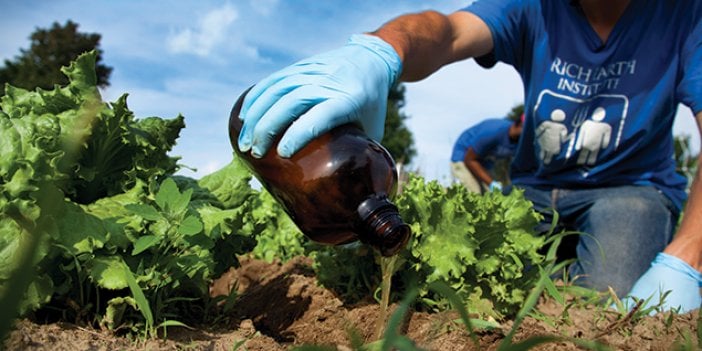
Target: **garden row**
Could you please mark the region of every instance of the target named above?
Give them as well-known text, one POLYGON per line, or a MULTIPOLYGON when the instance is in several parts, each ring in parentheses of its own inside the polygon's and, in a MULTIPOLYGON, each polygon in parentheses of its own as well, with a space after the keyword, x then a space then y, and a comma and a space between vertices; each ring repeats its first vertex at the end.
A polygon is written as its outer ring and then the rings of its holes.
MULTIPOLYGON (((284 261, 301 254, 312 258, 319 282, 350 302, 377 295, 381 279, 378 253, 358 243, 337 247, 323 246, 307 240, 267 192, 251 187, 252 174, 236 159, 220 170, 198 179, 176 175, 179 159, 168 155, 185 125, 182 115, 172 119, 138 118, 127 108, 127 94, 112 103, 103 102, 96 86, 94 52, 85 54, 63 70, 71 82, 49 91, 29 91, 8 86, 0 105, 0 207, 3 215, 0 219, 0 330, 5 335, 14 317, 50 312, 65 319, 82 321, 102 328, 128 330, 151 337, 162 327, 203 322, 222 298, 210 298, 208 288, 212 281, 237 264, 239 255, 249 254, 261 259, 284 261)), ((400 300, 410 288, 417 292, 416 309, 445 310, 451 306, 448 296, 429 288, 434 281, 447 285, 471 312, 499 319, 515 315, 551 260, 543 252, 548 239, 532 232, 540 218, 518 190, 507 196, 496 193, 478 196, 459 186, 446 187, 413 174, 393 200, 414 233, 408 245, 398 254, 393 281, 394 301, 400 300)))

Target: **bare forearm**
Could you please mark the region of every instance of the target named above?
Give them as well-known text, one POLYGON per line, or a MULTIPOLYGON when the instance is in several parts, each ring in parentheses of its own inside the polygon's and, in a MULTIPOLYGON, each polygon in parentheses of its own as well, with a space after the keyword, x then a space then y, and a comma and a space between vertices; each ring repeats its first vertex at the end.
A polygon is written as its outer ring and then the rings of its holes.
POLYGON ((673 241, 664 251, 685 261, 698 270, 702 272, 702 174, 700 166, 702 166, 702 152, 698 158, 698 169, 690 190, 689 197, 684 211, 682 220, 678 231, 673 241))
MULTIPOLYGON (((675 256, 685 261, 699 271, 702 271, 702 167, 702 153, 700 153, 697 160, 698 168, 694 179, 691 185, 688 199, 678 231, 672 242, 664 251, 664 252, 675 256)), ((702 137, 702 111, 696 115, 699 132, 702 137)))
POLYGON ((469 171, 478 179, 486 184, 490 184, 493 180, 490 174, 480 162, 479 158, 472 147, 469 147, 467 151, 463 161, 469 171))
POLYGON ((403 71, 400 80, 409 81, 421 80, 447 64, 470 57, 474 57, 488 53, 492 48, 492 39, 489 30, 483 21, 468 12, 457 12, 447 16, 435 11, 427 11, 421 13, 404 15, 396 18, 370 34, 377 35, 394 47, 403 62, 403 71))
POLYGON ((465 162, 466 166, 471 172, 474 176, 484 183, 489 185, 493 180, 488 171, 477 161, 473 160, 474 161, 469 161, 465 162))

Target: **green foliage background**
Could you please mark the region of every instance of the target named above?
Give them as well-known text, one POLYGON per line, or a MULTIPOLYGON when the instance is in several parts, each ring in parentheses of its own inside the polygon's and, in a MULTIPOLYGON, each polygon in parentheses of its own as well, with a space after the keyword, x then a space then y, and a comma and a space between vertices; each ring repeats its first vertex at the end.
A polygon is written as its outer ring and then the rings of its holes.
POLYGON ((416 154, 416 149, 414 145, 414 136, 404 123, 410 117, 405 114, 401 110, 404 105, 405 86, 402 84, 396 84, 391 89, 389 93, 386 118, 385 123, 385 133, 381 143, 393 157, 397 163, 401 163, 405 165, 410 164, 416 154))
POLYGON ((61 68, 68 65, 84 52, 95 51, 97 55, 95 69, 97 80, 97 86, 102 87, 108 86, 112 68, 102 63, 102 51, 100 47, 101 35, 96 33, 82 33, 78 31, 79 25, 69 19, 63 26, 55 21, 49 29, 37 28, 30 36, 30 47, 26 49, 21 49, 20 54, 12 60, 4 60, 4 65, 0 69, 0 96, 4 95, 4 87, 6 83, 10 84, 15 87, 30 89, 40 88, 48 90, 57 85, 68 85, 68 78, 62 73, 61 68))

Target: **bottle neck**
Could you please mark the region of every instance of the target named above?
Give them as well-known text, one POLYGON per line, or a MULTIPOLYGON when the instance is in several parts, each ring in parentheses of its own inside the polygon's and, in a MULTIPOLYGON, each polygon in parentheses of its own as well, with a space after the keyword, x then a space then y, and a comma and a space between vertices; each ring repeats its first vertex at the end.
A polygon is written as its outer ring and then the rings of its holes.
POLYGON ((405 246, 411 234, 411 228, 401 219, 397 207, 384 195, 374 195, 365 200, 359 205, 357 210, 361 221, 358 229, 358 233, 360 241, 366 244, 370 245, 379 250, 383 256, 391 256, 395 254, 405 246))

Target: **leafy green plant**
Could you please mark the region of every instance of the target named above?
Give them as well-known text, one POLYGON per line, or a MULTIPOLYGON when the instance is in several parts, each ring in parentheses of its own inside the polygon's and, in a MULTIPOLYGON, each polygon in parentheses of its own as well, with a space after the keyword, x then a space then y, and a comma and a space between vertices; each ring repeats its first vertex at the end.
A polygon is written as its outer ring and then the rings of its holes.
POLYGON ((0 149, 4 157, 0 160, 0 242, 0 299, 15 302, 9 318, 48 307, 66 317, 112 328, 126 327, 146 335, 153 335, 160 326, 180 325, 173 317, 204 315, 209 285, 212 279, 237 263, 237 255, 250 251, 255 243, 255 234, 260 228, 252 215, 251 200, 254 192, 248 183, 251 175, 236 160, 222 169, 199 180, 172 175, 177 169, 176 158, 167 156, 185 123, 182 116, 169 120, 153 117, 136 119, 126 104, 126 94, 112 104, 103 103, 95 84, 95 52, 83 55, 63 70, 70 82, 51 91, 37 90, 32 92, 8 86, 0 104, 0 149))
POLYGON ((175 142, 166 138, 179 132, 183 124, 182 117, 150 124, 147 128, 127 112, 124 96, 113 108, 101 102, 99 93, 95 85, 95 52, 84 55, 63 70, 71 82, 66 86, 49 91, 38 89, 32 92, 10 86, 5 87, 6 95, 0 99, 0 149, 3 155, 0 165, 0 223, 3 253, 0 257, 0 288, 8 289, 13 267, 22 266, 19 245, 34 237, 41 237, 32 248, 31 271, 25 275, 31 278, 27 289, 20 289, 20 293, 27 296, 17 304, 20 314, 34 309, 48 301, 54 291, 61 288, 48 273, 54 266, 48 263, 58 254, 54 247, 86 249, 90 245, 100 246, 104 241, 105 231, 90 225, 94 222, 84 217, 91 233, 83 238, 78 238, 75 231, 61 232, 72 220, 76 220, 80 211, 72 200, 81 201, 86 199, 78 196, 77 189, 92 189, 102 194, 115 193, 136 184, 136 175, 146 178, 155 177, 175 169, 175 160, 165 155, 175 142), (101 149, 112 155, 110 168, 100 168, 94 163, 95 139, 100 139, 101 149), (162 144, 147 145, 143 140, 151 137, 151 133, 162 134, 162 144), (153 156, 153 164, 165 167, 145 169, 146 159, 153 156), (139 138, 122 138, 122 130, 129 130, 139 138), (122 167, 124 159, 132 167, 122 167), (119 123, 107 123, 116 118, 119 123))
POLYGON ((318 282, 323 286, 334 291, 340 296, 348 301, 360 301, 374 295, 379 291, 382 278, 378 255, 369 247, 357 242, 341 246, 313 246, 309 255, 315 259, 313 265, 318 282))
MULTIPOLYGON (((539 272, 538 279, 514 317, 512 326, 498 345, 497 351, 515 351, 528 350, 543 344, 555 342, 570 342, 584 349, 597 350, 610 350, 607 346, 595 341, 557 335, 549 335, 533 336, 515 343, 514 338, 525 318, 529 315, 533 315, 539 299, 549 287, 554 285, 551 277, 554 272, 560 271, 565 262, 557 263, 555 257, 557 248, 563 237, 569 233, 561 233, 552 237, 548 241, 549 245, 546 254, 547 263, 538 267, 539 272)), ((430 286, 432 290, 449 298, 454 308, 460 313, 462 321, 473 339, 476 348, 480 350, 480 345, 475 337, 472 323, 457 294, 450 286, 438 280, 430 286)))
MULTIPOLYGON (((224 202, 211 193, 207 197, 205 188, 180 180, 183 189, 179 189, 175 180, 167 177, 154 192, 137 201, 122 205, 122 210, 98 210, 101 204, 112 208, 114 197, 101 200, 89 207, 100 214, 112 213, 103 220, 114 225, 115 238, 125 239, 122 250, 118 250, 119 255, 97 256, 93 261, 91 278, 97 282, 99 287, 114 290, 113 295, 128 286, 132 296, 119 295, 107 301, 108 307, 102 321, 109 327, 114 327, 129 321, 139 329, 141 322, 149 335, 154 334, 158 326, 180 325, 171 318, 184 315, 205 317, 209 299, 208 288, 211 281, 229 268, 238 264, 237 255, 249 252, 256 243, 251 233, 240 223, 248 221, 245 214, 251 212, 245 201, 240 208, 224 209, 217 207, 224 202), (128 270, 124 276, 134 275, 137 285, 128 284, 109 274, 121 261, 128 270), (120 320, 113 317, 123 315, 128 306, 140 312, 144 320, 136 319, 133 313, 120 320), (144 299, 137 299, 137 286, 143 293, 144 299), (101 266, 95 266, 96 259, 100 260, 101 266), (198 200, 193 199, 194 194, 198 194, 198 200)), ((242 167, 233 163, 212 176, 235 175, 242 167)), ((83 265, 91 266, 89 261, 83 265)))
POLYGON ((285 262, 295 257, 307 255, 310 250, 310 246, 315 244, 311 243, 302 233, 291 219, 285 212, 282 207, 264 188, 253 198, 251 203, 253 222, 260 228, 256 235, 257 243, 251 254, 255 257, 264 260, 269 263, 276 259, 285 262))
POLYGON ((139 309, 145 317, 147 331, 152 331, 154 321, 167 319, 160 314, 168 310, 167 305, 171 302, 177 302, 172 298, 180 295, 199 297, 206 296, 208 279, 214 266, 214 261, 209 252, 214 246, 214 242, 203 230, 204 226, 197 213, 188 207, 193 189, 187 189, 181 193, 172 179, 166 178, 155 195, 154 205, 146 203, 128 204, 126 208, 144 222, 144 232, 134 241, 130 256, 125 257, 128 263, 128 271, 124 274, 128 278, 132 276, 132 266, 135 270, 138 278, 127 279, 128 286, 138 303, 139 309), (143 284, 143 290, 154 292, 139 300, 135 293, 142 289, 143 284), (154 310, 155 315, 144 312, 154 310), (186 293, 190 290, 195 290, 191 293, 186 293))
MULTIPOLYGON (((399 255, 393 282, 395 298, 410 282, 419 281, 419 305, 429 309, 444 310, 449 308, 451 302, 427 288, 432 282, 443 281, 458 293, 471 311, 495 317, 514 315, 539 277, 539 266, 547 260, 539 251, 548 239, 535 233, 534 229, 541 218, 518 190, 507 196, 495 193, 482 196, 470 193, 460 186, 445 187, 434 181, 427 182, 421 176, 411 175, 401 194, 394 199, 403 219, 412 227, 413 235, 407 247, 399 255)), ((378 291, 381 279, 377 254, 364 245, 354 244, 338 247, 314 247, 307 252, 315 259, 315 270, 320 283, 350 301, 357 301, 378 291)))
MULTIPOLYGON (((427 182, 421 177, 413 176, 404 187, 404 191, 396 200, 404 220, 411 224, 414 235, 405 253, 407 269, 424 282, 444 281, 461 295, 471 311, 490 315, 496 312, 496 317, 512 315, 524 301, 529 291, 538 278, 539 272, 538 266, 544 262, 544 256, 539 253, 547 238, 535 234, 534 229, 541 217, 533 210, 530 202, 525 199, 520 190, 515 190, 508 197, 494 191, 483 196, 466 191, 464 187, 453 185, 447 188, 435 181, 427 182)), ((446 301, 425 289, 419 292, 424 301, 438 308, 446 308, 446 301)))
MULTIPOLYGON (((537 279, 540 271, 536 268, 546 260, 539 252, 548 239, 535 233, 534 229, 541 218, 518 189, 508 196, 496 193, 481 196, 470 193, 460 186, 445 187, 436 182, 426 182, 421 176, 411 175, 401 194, 394 199, 404 220, 411 225, 414 234, 407 248, 399 254, 393 286, 397 287, 393 292, 396 300, 399 291, 411 281, 426 281, 420 292, 422 306, 432 309, 447 309, 450 302, 425 288, 433 281, 445 281, 458 291, 472 311, 497 317, 514 314, 537 279)), ((253 252, 255 257, 270 261, 276 258, 283 261, 302 254, 312 257, 317 278, 321 285, 333 290, 346 301, 358 301, 376 294, 380 289, 381 276, 379 258, 375 252, 367 246, 357 243, 339 246, 325 246, 311 242, 304 237, 278 204, 263 190, 254 201, 254 222, 266 224, 257 235, 258 243, 253 252)))

